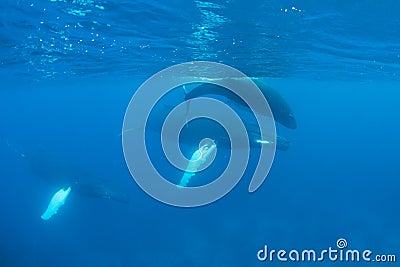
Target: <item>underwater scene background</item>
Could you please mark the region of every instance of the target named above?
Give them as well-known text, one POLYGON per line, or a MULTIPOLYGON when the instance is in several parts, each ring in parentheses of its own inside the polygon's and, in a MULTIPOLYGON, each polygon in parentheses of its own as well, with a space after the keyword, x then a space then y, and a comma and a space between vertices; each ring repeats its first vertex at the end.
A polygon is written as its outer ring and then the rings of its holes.
MULTIPOLYGON (((124 1, 60 0, 16 1, 0 1, 0 209, 0 266, 308 266, 360 266, 385 264, 376 262, 341 262, 329 260, 304 262, 259 260, 256 254, 267 245, 270 250, 338 249, 337 240, 344 238, 349 249, 370 250, 375 254, 400 256, 399 176, 400 122, 400 2, 394 0, 382 1, 305 1, 244 1, 240 0, 210 1, 124 1), (277 150, 272 168, 262 186, 253 193, 248 193, 248 186, 257 163, 257 147, 253 148, 244 177, 231 192, 216 202, 198 208, 178 208, 161 203, 147 195, 133 180, 125 162, 121 142, 122 125, 126 108, 133 94, 144 81, 164 68, 190 61, 211 61, 223 63, 238 69, 250 77, 260 79, 279 92, 295 113, 297 128, 291 129, 277 123, 277 133, 291 141, 287 150, 277 150), (40 218, 55 192, 67 185, 79 183, 81 192, 72 190, 65 204, 50 220, 40 218)), ((192 178, 195 186, 208 183, 220 174, 226 165, 230 146, 219 149, 214 165, 192 178)), ((192 128, 188 127, 182 150, 188 158, 199 145, 196 139, 220 130, 218 125, 202 125, 192 128)), ((149 145, 153 159, 170 181, 178 183, 182 174, 167 164, 159 145, 149 145)), ((166 98, 162 104, 169 107, 177 104, 175 99, 166 98)), ((150 143, 159 141, 159 133, 146 137, 150 143)), ((392 267, 398 263, 386 262, 392 267)))

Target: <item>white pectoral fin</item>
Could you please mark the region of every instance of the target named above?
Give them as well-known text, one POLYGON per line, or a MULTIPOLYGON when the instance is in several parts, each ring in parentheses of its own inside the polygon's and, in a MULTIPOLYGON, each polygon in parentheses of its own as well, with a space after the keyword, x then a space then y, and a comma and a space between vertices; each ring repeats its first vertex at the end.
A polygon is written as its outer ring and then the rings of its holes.
POLYGON ((46 210, 42 215, 41 217, 43 220, 47 220, 51 218, 54 214, 56 214, 59 208, 64 205, 67 198, 71 190, 71 187, 68 187, 66 190, 62 189, 55 193, 50 202, 46 210))
POLYGON ((194 176, 198 168, 198 161, 201 156, 199 150, 196 150, 192 155, 192 156, 186 169, 184 174, 181 179, 179 185, 181 187, 186 187, 190 180, 192 176, 194 176))
POLYGON ((196 173, 198 170, 205 162, 211 153, 211 152, 215 150, 216 146, 214 145, 208 146, 210 145, 204 145, 193 153, 185 172, 178 185, 178 186, 182 187, 186 187, 190 180, 196 173))
POLYGON ((181 179, 179 184, 177 185, 181 187, 186 187, 190 180, 192 176, 196 175, 195 174, 194 172, 190 172, 186 171, 181 179))
POLYGON ((185 94, 186 96, 190 91, 185 84, 181 87, 183 87, 183 90, 185 94))
POLYGON ((267 140, 259 139, 255 141, 258 143, 263 144, 271 144, 272 142, 267 140))

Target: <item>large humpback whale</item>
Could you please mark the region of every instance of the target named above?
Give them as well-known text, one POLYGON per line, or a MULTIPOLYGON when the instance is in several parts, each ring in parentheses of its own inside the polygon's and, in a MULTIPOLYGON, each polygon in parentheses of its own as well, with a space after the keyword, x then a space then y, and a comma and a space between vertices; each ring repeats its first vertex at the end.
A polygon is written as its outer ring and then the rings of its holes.
MULTIPOLYGON (((206 83, 183 86, 175 95, 171 95, 169 99, 172 103, 164 103, 156 107, 152 120, 147 121, 146 128, 154 132, 159 133, 165 119, 165 115, 172 111, 176 106, 183 101, 192 99, 203 96, 210 95, 220 96, 226 99, 228 103, 242 109, 244 113, 251 113, 251 111, 240 97, 227 89, 214 84, 206 83)), ((298 126, 293 112, 286 100, 275 90, 267 85, 262 79, 252 79, 260 89, 267 100, 269 104, 275 120, 288 128, 294 129, 298 126)), ((291 142, 284 137, 277 135, 275 141, 272 136, 262 136, 257 124, 248 120, 244 120, 249 138, 249 142, 251 146, 270 145, 276 145, 277 150, 287 150, 291 142)), ((204 133, 204 129, 208 129, 210 125, 186 122, 186 127, 191 129, 191 135, 179 139, 182 143, 195 144, 199 140, 196 135, 204 133)), ((213 136, 206 136, 217 141, 219 146, 226 147, 230 147, 230 141, 221 129, 213 128, 213 136)), ((189 102, 186 112, 182 112, 180 120, 184 122, 187 118, 187 113, 191 107, 189 102)), ((238 131, 231 134, 236 135, 240 135, 244 134, 238 131)), ((235 79, 235 82, 244 83, 242 79, 235 79)), ((141 130, 139 129, 128 129, 127 131, 141 130)), ((247 90, 246 86, 242 86, 243 90, 247 90)))
MULTIPOLYGON (((218 147, 230 147, 231 143, 229 136, 226 135, 224 130, 221 128, 214 127, 206 122, 201 123, 195 122, 188 122, 186 127, 190 129, 190 134, 182 134, 180 140, 182 143, 189 144, 197 144, 202 138, 207 137, 214 140, 218 143, 218 147), (204 136, 205 129, 209 128, 213 129, 207 133, 212 135, 204 136)), ((287 151, 290 145, 290 141, 282 136, 276 135, 276 140, 273 139, 272 136, 262 136, 260 131, 258 125, 251 123, 244 121, 247 130, 249 145, 257 147, 262 144, 268 146, 276 145, 276 149, 283 151, 287 151), (262 143, 261 140, 268 141, 268 143, 262 143)), ((243 133, 239 131, 234 131, 230 133, 232 137, 237 137, 243 135, 243 133)), ((246 143, 236 143, 237 147, 242 147, 246 146, 246 143)), ((152 124, 148 126, 155 128, 152 124)))
MULTIPOLYGON (((254 82, 259 88, 268 102, 269 105, 275 120, 284 126, 291 129, 296 129, 297 125, 296 120, 294 114, 289 105, 284 98, 280 95, 278 91, 270 87, 261 79, 253 79, 254 82)), ((247 107, 243 100, 236 94, 223 87, 208 83, 205 83, 186 91, 185 99, 187 100, 198 97, 208 95, 218 95, 224 97, 240 106, 247 107)), ((245 84, 245 80, 238 79, 234 82, 245 84)), ((243 90, 248 90, 247 86, 242 86, 243 90)))
POLYGON ((47 209, 41 217, 44 221, 50 219, 66 201, 68 195, 78 194, 91 197, 111 200, 124 203, 128 203, 128 199, 127 195, 116 190, 110 188, 106 180, 91 173, 73 164, 69 161, 58 158, 42 149, 22 150, 15 145, 9 142, 9 140, 0 136, 0 145, 4 141, 9 151, 13 152, 13 155, 23 160, 32 173, 39 179, 52 187, 55 193, 51 199, 47 209))
POLYGON ((42 150, 38 150, 27 154, 21 154, 27 161, 33 173, 41 179, 57 188, 66 188, 71 187, 71 192, 87 196, 112 200, 125 203, 129 201, 125 194, 118 192, 109 188, 105 180, 92 174, 81 168, 70 163, 70 162, 55 158, 54 156, 42 150))
MULTIPOLYGON (((188 90, 179 88, 174 95, 169 96, 166 102, 158 103, 146 123, 146 129, 157 134, 159 134, 168 114, 181 102, 187 100, 201 96, 211 94, 224 96, 233 102, 233 99, 238 107, 242 109, 240 114, 247 115, 252 112, 248 109, 240 98, 227 90, 212 84, 203 84, 188 90)), ((190 135, 181 135, 179 141, 187 145, 196 144, 203 138, 207 137, 217 141, 219 147, 230 147, 230 141, 222 128, 216 128, 206 122, 199 123, 195 121, 187 121, 187 113, 190 109, 190 103, 185 111, 180 113, 179 121, 186 122, 185 129, 190 129, 190 135), (214 129, 211 131, 207 131, 207 136, 204 136, 205 129, 214 129)), ((271 146, 276 144, 276 149, 281 150, 287 150, 290 145, 290 141, 283 136, 277 135, 275 141, 273 135, 269 136, 262 136, 259 128, 255 121, 245 119, 243 122, 246 127, 250 145, 257 147, 261 145, 271 146), (268 143, 261 141, 269 141, 268 143)), ((279 120, 292 128, 296 128, 296 121, 290 108, 286 101, 273 89, 266 89, 263 86, 265 95, 268 91, 271 99, 275 100, 273 108, 276 114, 280 114, 280 116, 274 114, 274 118, 279 120), (280 104, 284 106, 281 108, 277 107, 280 104)), ((170 131, 164 131, 168 139, 174 140, 175 136, 170 134, 170 131)), ((139 128, 133 128, 129 129, 125 129, 124 132, 137 131, 143 131, 139 128)), ((233 138, 236 134, 241 136, 244 134, 238 130, 231 133, 233 138)), ((247 145, 246 144, 238 144, 239 147, 247 145)))
MULTIPOLYGON (((230 147, 231 143, 229 137, 225 135, 223 128, 216 128, 209 122, 204 121, 200 123, 197 121, 190 121, 186 123, 185 129, 190 129, 190 135, 182 134, 178 140, 184 144, 192 145, 197 144, 203 138, 207 137, 217 141, 219 147, 230 147), (205 129, 214 129, 211 131, 207 131, 207 136, 204 137, 205 129)), ((267 145, 276 145, 276 149, 286 151, 290 145, 290 141, 284 137, 277 135, 275 140, 273 140, 272 136, 262 136, 258 125, 252 122, 244 121, 247 130, 249 145, 258 147, 260 144, 267 145), (259 141, 270 141, 266 144, 259 141)), ((167 104, 163 104, 162 107, 155 112, 153 119, 148 120, 146 124, 146 129, 147 129, 154 133, 160 134, 161 127, 165 119, 165 115, 169 113, 176 106, 167 104)), ((165 131, 164 134, 166 134, 168 139, 174 140, 175 136, 169 131, 165 131)), ((231 132, 232 137, 239 135, 242 137, 243 133, 239 131, 231 132)), ((137 131, 142 131, 138 128, 133 128, 124 130, 124 132, 137 131)), ((182 115, 181 121, 185 121, 187 114, 182 112, 182 115)), ((245 143, 236 145, 241 148, 246 145, 245 143)))

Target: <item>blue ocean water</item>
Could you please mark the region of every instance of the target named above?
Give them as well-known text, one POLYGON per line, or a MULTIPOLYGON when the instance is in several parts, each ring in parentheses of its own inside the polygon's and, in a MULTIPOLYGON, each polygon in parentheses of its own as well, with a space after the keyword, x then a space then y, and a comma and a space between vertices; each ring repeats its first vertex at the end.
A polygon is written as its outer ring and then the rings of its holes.
MULTIPOLYGON (((102 1, 88 0, 12 1, 0 1, 0 75, 2 83, 0 91, 0 204, 1 210, 0 237, 0 266, 265 266, 304 265, 308 266, 367 265, 367 262, 336 262, 326 259, 319 262, 301 262, 259 261, 256 253, 266 245, 274 250, 337 249, 337 239, 346 238, 349 249, 370 250, 375 254, 400 256, 399 178, 400 94, 400 3, 394 0, 384 1, 234 1, 102 1), (216 202, 197 208, 177 208, 158 202, 142 191, 132 178, 125 163, 121 142, 121 130, 126 107, 138 87, 147 79, 159 71, 174 64, 197 60, 220 62, 236 68, 251 77, 262 78, 282 95, 294 111, 298 127, 294 131, 277 124, 277 132, 291 141, 288 151, 277 151, 272 168, 266 180, 256 192, 249 194, 247 189, 257 161, 257 151, 251 155, 249 165, 243 178, 231 192, 216 202), (102 177, 97 182, 125 195, 128 203, 72 193, 56 215, 46 222, 40 218, 53 195, 59 188, 30 168, 37 160, 42 171, 68 176, 102 177)), ((227 163, 223 156, 204 174, 193 177, 195 183, 203 183, 195 178, 219 175, 227 163)), ((161 149, 152 148, 152 157, 165 165, 161 149)), ((182 144, 182 149, 188 157, 198 144, 182 144)), ((173 182, 179 181, 175 171, 166 166, 163 172, 170 175, 173 182)), ((218 153, 229 154, 229 149, 220 149, 218 153)), ((385 263, 393 267, 398 263, 385 263)))

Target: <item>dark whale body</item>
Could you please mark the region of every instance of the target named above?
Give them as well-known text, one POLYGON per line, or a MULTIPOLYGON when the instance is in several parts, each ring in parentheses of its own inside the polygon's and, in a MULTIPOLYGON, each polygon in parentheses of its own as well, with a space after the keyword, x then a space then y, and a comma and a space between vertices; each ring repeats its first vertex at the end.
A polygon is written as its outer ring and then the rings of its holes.
POLYGON ((126 195, 109 189, 103 179, 93 175, 78 167, 73 165, 69 162, 57 159, 51 155, 43 151, 37 151, 27 154, 23 154, 25 159, 27 160, 31 168, 32 172, 42 180, 58 188, 57 189, 71 187, 71 191, 86 196, 107 199, 127 203, 128 199, 126 195))
MULTIPOLYGON (((291 129, 296 129, 297 127, 296 118, 295 120, 294 114, 289 105, 284 98, 280 95, 278 91, 268 86, 265 82, 260 79, 252 79, 255 83, 260 89, 267 101, 269 105, 275 120, 284 126, 291 129)), ((185 100, 187 100, 207 95, 218 95, 224 97, 233 102, 239 105, 248 107, 244 102, 239 96, 225 88, 212 84, 208 83, 204 83, 194 88, 186 93, 185 100)), ((244 82, 240 80, 234 81, 238 83, 244 82)), ((242 90, 248 90, 244 85, 242 90)))

